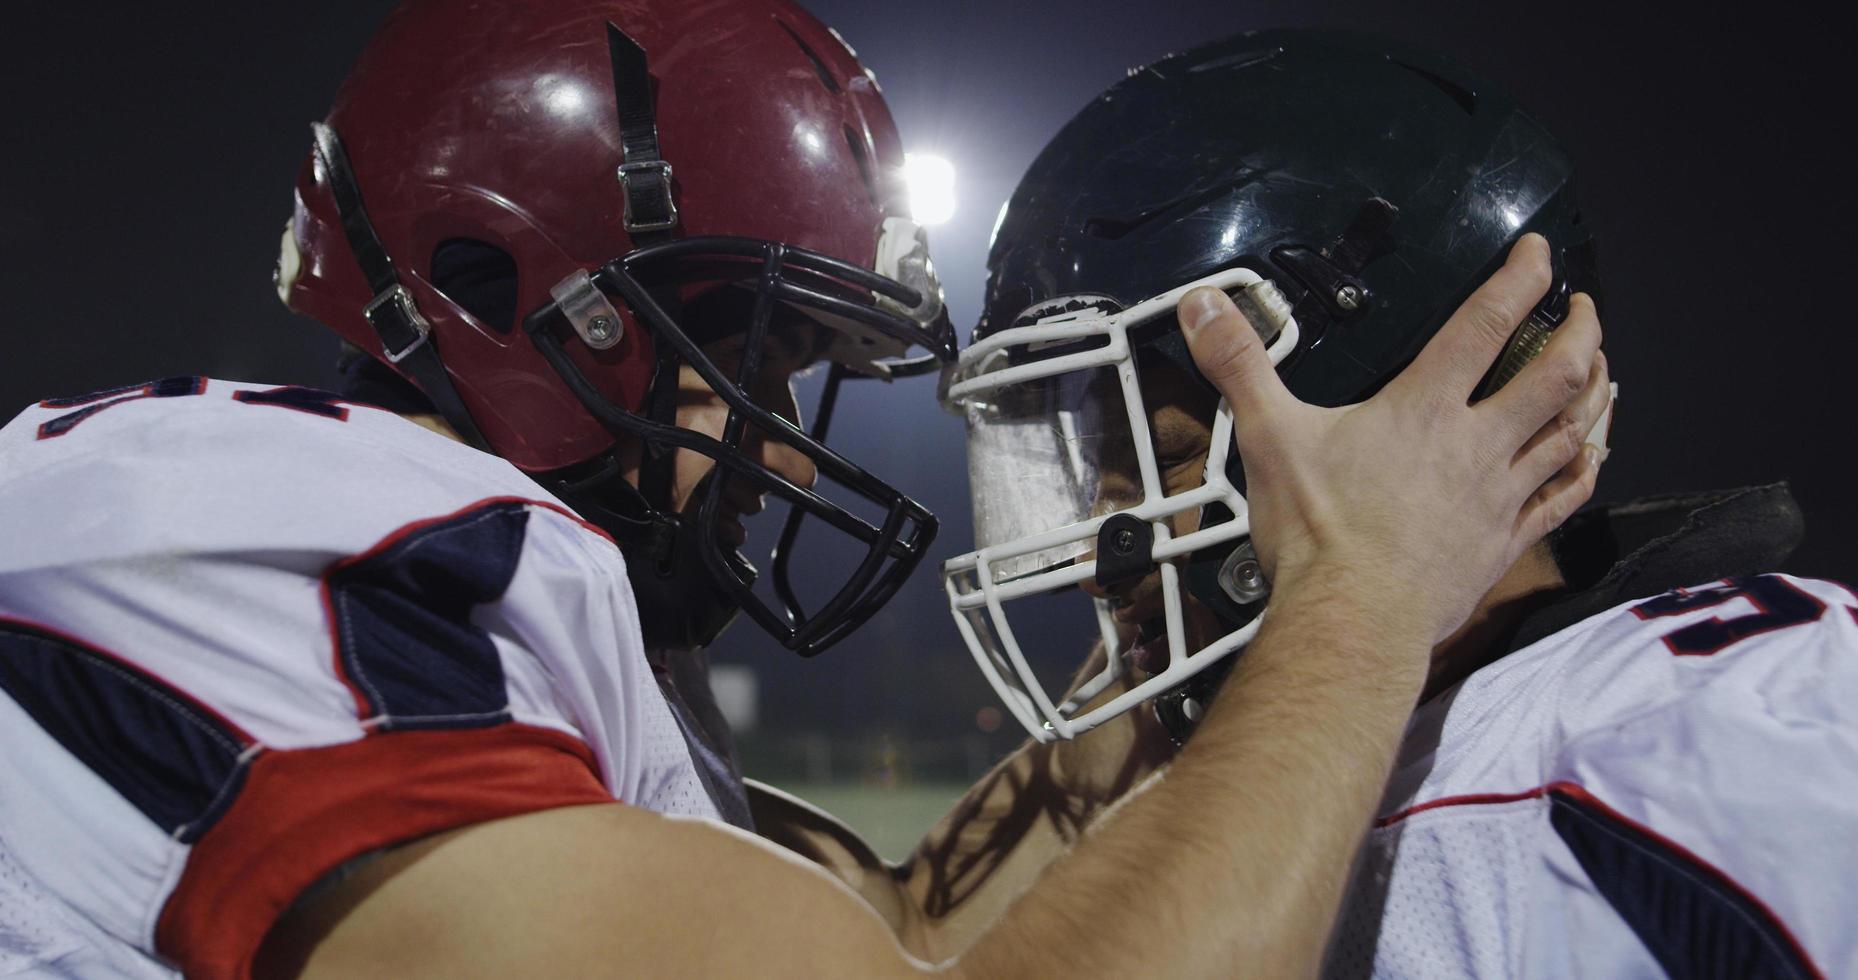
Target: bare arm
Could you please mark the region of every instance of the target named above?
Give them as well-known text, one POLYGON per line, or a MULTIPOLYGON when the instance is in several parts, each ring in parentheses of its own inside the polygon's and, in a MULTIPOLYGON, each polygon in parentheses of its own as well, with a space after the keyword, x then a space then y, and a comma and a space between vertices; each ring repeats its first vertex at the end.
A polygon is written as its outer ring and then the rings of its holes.
MULTIPOLYGON (((827 813, 778 790, 749 781, 749 793, 758 833, 823 867, 871 904, 912 954, 936 962, 954 957, 987 930, 1052 861, 1067 852, 1113 805, 1155 773, 1174 754, 1173 744, 1149 712, 1131 712, 1113 719, 1082 740, 1039 743, 1029 740, 1004 758, 961 797, 904 861, 895 864, 882 860, 855 831, 827 813)), ((1101 648, 1093 651, 1079 677, 1094 676, 1102 670, 1101 648)), ((1128 683, 1118 680, 1098 696, 1104 701, 1125 691, 1128 683)))
MULTIPOLYGON (((1284 393, 1256 338, 1231 307, 1182 310, 1197 361, 1246 419, 1237 429, 1259 528, 1278 585, 1268 622, 1170 772, 1101 821, 943 972, 953 976, 1290 974, 1316 968, 1349 865, 1436 642, 1458 624, 1510 560, 1590 493, 1594 462, 1560 437, 1581 421, 1557 418, 1586 381, 1599 329, 1581 301, 1548 352, 1495 398, 1467 407, 1468 394, 1504 339, 1546 285, 1546 248, 1531 238, 1393 386, 1360 407, 1315 410, 1284 393), (1153 926, 1137 934, 1103 924, 1133 911, 1153 926)), ((400 849, 281 924, 267 953, 268 975, 357 976, 555 974, 912 976, 930 967, 904 953, 890 925, 837 879, 786 851, 720 826, 605 805, 549 811, 458 830, 400 849)))

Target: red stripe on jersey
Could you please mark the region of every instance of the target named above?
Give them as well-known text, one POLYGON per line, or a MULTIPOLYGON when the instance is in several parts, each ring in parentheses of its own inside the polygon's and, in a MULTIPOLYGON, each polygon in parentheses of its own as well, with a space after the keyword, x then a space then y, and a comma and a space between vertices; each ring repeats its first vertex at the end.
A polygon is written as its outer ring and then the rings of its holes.
POLYGON ((554 730, 512 723, 485 729, 406 731, 328 747, 264 752, 253 761, 237 800, 192 850, 180 880, 164 906, 156 926, 156 948, 191 978, 247 978, 260 944, 276 920, 305 890, 345 862, 370 852, 461 827, 540 810, 613 801, 596 776, 592 753, 581 740, 554 730))
POLYGON ((445 514, 413 521, 394 530, 363 552, 337 560, 323 571, 319 588, 327 631, 330 639, 332 664, 335 675, 348 689, 355 702, 357 717, 366 722, 371 714, 369 700, 348 673, 342 657, 343 645, 339 632, 340 627, 330 588, 330 577, 344 569, 369 560, 390 549, 407 537, 429 527, 442 524, 483 508, 504 503, 514 503, 550 510, 565 517, 617 547, 617 543, 606 531, 580 517, 558 503, 510 495, 483 498, 445 514))
POLYGON ((1442 798, 1415 805, 1375 820, 1373 826, 1378 829, 1392 825, 1418 813, 1440 808, 1471 805, 1485 805, 1509 803, 1542 797, 1547 790, 1546 786, 1512 793, 1469 794, 1442 798))

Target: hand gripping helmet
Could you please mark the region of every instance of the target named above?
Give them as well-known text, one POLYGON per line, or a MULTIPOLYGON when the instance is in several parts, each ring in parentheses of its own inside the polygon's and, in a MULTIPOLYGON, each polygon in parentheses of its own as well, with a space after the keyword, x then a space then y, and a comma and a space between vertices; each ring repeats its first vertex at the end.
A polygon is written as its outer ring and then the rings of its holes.
POLYGON ((301 171, 278 284, 288 305, 319 320, 413 385, 469 443, 507 459, 614 536, 625 550, 649 646, 704 645, 742 608, 788 648, 810 656, 846 635, 882 605, 922 557, 936 529, 932 514, 821 443, 840 380, 930 371, 955 352, 923 232, 907 218, 900 138, 874 79, 840 37, 787 0, 528 0, 491 4, 413 0, 391 15, 344 84, 301 171), (796 317, 819 328, 831 368, 811 434, 752 401, 762 339, 796 317), (733 480, 792 505, 774 563, 776 602, 755 595, 756 568, 716 534, 722 502, 733 480), (787 580, 785 562, 801 520, 809 516, 859 541, 863 556, 810 615, 787 580), (675 426, 676 376, 690 365, 730 409, 721 440, 675 426), (748 431, 808 456, 837 499, 786 480, 743 452, 748 431), (683 514, 670 501, 674 450, 708 455, 716 467, 683 514), (745 337, 741 369, 726 377, 700 348, 731 332, 745 337), (637 488, 622 477, 624 450, 639 454, 637 488))
POLYGON ((1444 61, 1360 36, 1273 30, 1231 37, 1133 71, 1075 116, 1037 157, 1003 210, 991 248, 984 311, 971 343, 943 379, 944 402, 966 418, 978 549, 946 562, 943 581, 958 630, 1009 710, 1036 738, 1072 737, 1148 699, 1174 731, 1183 733, 1217 677, 1254 633, 1269 590, 1251 548, 1241 466, 1231 453, 1231 409, 1218 401, 1202 483, 1169 496, 1162 486, 1139 369, 1170 362, 1187 385, 1203 385, 1179 333, 1173 307, 1188 289, 1211 284, 1229 292, 1264 338, 1282 379, 1304 401, 1335 406, 1365 399, 1400 371, 1525 232, 1542 232, 1553 245, 1556 282, 1483 384, 1492 391, 1538 352, 1565 313, 1570 290, 1594 291, 1591 242, 1574 204, 1569 160, 1546 131, 1495 88, 1444 61), (1079 651, 1040 651, 1021 644, 1042 632, 1032 611, 1016 633, 1008 610, 1092 581, 1105 590, 1158 573, 1166 660, 1112 699, 1099 696, 1127 671, 1132 636, 1114 620, 1111 600, 1093 600, 1107 666, 1072 690, 1049 693, 1039 676, 1079 651), (1183 625, 1184 594, 1214 614, 1222 634, 1190 650, 1183 625))

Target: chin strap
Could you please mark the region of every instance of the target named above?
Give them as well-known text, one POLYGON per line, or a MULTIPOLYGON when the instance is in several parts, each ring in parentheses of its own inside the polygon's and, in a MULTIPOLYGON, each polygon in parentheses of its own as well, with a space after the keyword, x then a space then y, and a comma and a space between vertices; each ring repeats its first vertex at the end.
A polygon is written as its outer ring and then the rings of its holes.
POLYGON ((331 127, 320 122, 312 123, 317 166, 334 199, 347 241, 374 296, 361 312, 376 332, 385 360, 414 381, 453 428, 472 446, 486 452, 492 451, 462 401, 440 357, 429 324, 419 311, 411 294, 401 282, 392 261, 366 213, 358 184, 339 138, 331 127))

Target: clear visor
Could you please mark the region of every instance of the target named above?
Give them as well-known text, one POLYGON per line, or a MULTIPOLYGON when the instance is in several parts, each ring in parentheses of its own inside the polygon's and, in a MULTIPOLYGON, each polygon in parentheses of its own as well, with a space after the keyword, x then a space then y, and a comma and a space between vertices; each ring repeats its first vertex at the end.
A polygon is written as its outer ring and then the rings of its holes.
MULTIPOLYGON (((1140 502, 1134 437, 1115 367, 1101 367, 1003 386, 966 402, 963 407, 968 431, 968 457, 977 547, 984 548, 1035 537, 1140 502)), ((1006 559, 993 568, 999 582, 1066 565, 1090 550, 1089 541, 1071 540, 1006 559)))

